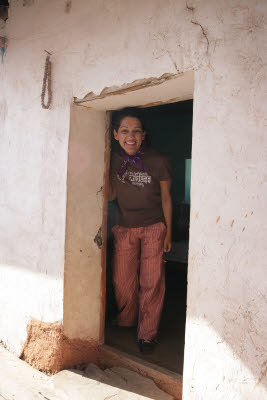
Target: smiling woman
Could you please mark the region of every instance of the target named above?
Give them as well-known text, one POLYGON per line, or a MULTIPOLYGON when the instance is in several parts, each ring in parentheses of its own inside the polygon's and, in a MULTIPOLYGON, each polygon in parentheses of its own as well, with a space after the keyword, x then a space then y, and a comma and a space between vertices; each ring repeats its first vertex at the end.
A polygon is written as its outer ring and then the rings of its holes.
POLYGON ((171 233, 172 205, 170 193, 171 177, 169 160, 159 152, 147 146, 144 140, 146 135, 141 111, 137 108, 127 108, 119 111, 115 119, 113 134, 120 146, 118 152, 112 155, 110 181, 112 199, 117 198, 118 208, 118 223, 113 229, 115 243, 113 273, 113 280, 118 311, 116 322, 118 326, 128 327, 138 325, 137 329, 140 351, 144 353, 151 352, 157 340, 157 333, 163 305, 165 290, 165 273, 162 260, 164 251, 168 252, 171 248, 171 233))
POLYGON ((137 118, 127 117, 124 118, 118 131, 114 130, 114 136, 116 140, 118 140, 120 145, 125 151, 129 155, 134 155, 140 148, 143 140, 145 136, 145 132, 142 129, 140 121, 137 118))
POLYGON ((132 155, 136 154, 139 150, 141 146, 146 134, 141 114, 138 109, 132 108, 121 110, 118 114, 114 129, 114 137, 119 143, 122 148, 128 155, 132 155))
MULTIPOLYGON (((111 132, 112 144, 110 177, 114 187, 113 198, 115 198, 117 185, 121 185, 123 192, 115 201, 109 203, 108 221, 106 331, 105 343, 113 348, 124 352, 125 357, 136 356, 140 363, 145 360, 155 367, 163 367, 166 373, 183 374, 183 354, 185 327, 187 280, 187 264, 189 221, 189 204, 184 204, 185 194, 185 159, 191 156, 192 130, 192 117, 193 101, 189 100, 158 106, 133 108, 143 119, 139 120, 135 114, 125 115, 125 109, 114 111, 112 115, 111 132), (168 206, 170 186, 172 191, 173 214, 172 221, 172 251, 164 254, 163 269, 166 284, 164 300, 159 329, 160 343, 155 346, 151 354, 147 354, 147 342, 141 342, 144 353, 140 353, 136 341, 136 326, 140 336, 139 330, 144 320, 150 325, 149 313, 142 317, 142 284, 146 285, 146 281, 142 280, 142 259, 144 255, 141 236, 139 230, 145 229, 145 225, 154 224, 149 218, 154 218, 153 202, 148 191, 154 183, 153 178, 157 176, 157 168, 164 169, 168 164, 170 159, 172 169, 172 186, 169 180, 159 182, 159 205, 163 213, 163 221, 168 220, 168 210, 165 217, 164 211, 172 208, 168 206), (130 156, 123 147, 130 137, 132 146, 137 144, 134 134, 138 127, 146 134, 137 152, 130 156), (128 328, 122 327, 120 309, 126 304, 124 311, 128 311, 127 318, 131 318, 139 311, 133 326, 128 328), (127 236, 128 227, 121 227, 120 221, 124 216, 123 211, 125 207, 127 215, 134 214, 132 220, 133 234, 127 236), (130 296, 135 285, 134 277, 139 274, 138 286, 133 295, 134 300, 129 308, 126 301, 122 307, 118 296, 130 296), (128 263, 127 258, 132 251, 131 246, 136 239, 139 248, 128 263), (127 275, 127 267, 120 265, 120 257, 124 257, 125 250, 128 254, 124 263, 128 264, 131 274, 127 275), (126 279, 120 284, 120 268, 126 269, 126 279), (125 131, 125 139, 120 143, 116 134, 125 131), (132 119, 132 127, 127 123, 126 118, 132 119), (151 166, 152 152, 154 161, 151 166), (115 181, 119 174, 119 182, 115 181), (123 117, 118 119, 118 114, 123 117)), ((154 245, 159 241, 153 232, 150 237, 154 245)), ((168 235, 163 247, 168 251, 168 235)))

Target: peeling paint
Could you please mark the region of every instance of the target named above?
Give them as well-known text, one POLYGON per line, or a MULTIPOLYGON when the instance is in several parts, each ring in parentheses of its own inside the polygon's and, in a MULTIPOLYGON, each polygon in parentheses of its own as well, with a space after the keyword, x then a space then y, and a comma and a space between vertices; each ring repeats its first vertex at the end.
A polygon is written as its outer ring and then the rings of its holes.
POLYGON ((98 96, 92 92, 88 93, 83 99, 74 98, 74 103, 82 103, 88 101, 92 101, 98 99, 102 99, 106 97, 106 96, 115 95, 125 94, 129 91, 133 91, 138 90, 163 83, 167 80, 173 79, 180 75, 183 76, 183 72, 178 74, 164 74, 158 78, 154 77, 143 79, 134 80, 133 82, 125 84, 119 87, 117 86, 105 87, 98 96))

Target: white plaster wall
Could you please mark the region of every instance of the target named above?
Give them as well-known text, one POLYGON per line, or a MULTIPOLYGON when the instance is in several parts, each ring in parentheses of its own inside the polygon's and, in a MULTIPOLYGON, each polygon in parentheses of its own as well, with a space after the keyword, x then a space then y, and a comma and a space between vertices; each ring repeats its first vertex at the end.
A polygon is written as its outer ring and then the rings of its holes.
POLYGON ((91 90, 98 94, 106 86, 121 85, 135 80, 180 71, 195 70, 195 84, 192 183, 192 212, 188 285, 188 310, 186 334, 184 380, 184 400, 217 399, 262 399, 267 396, 266 363, 267 314, 266 309, 266 228, 264 221, 266 186, 266 128, 266 4, 265 0, 223 0, 219 2, 208 0, 184 1, 170 0, 153 0, 72 1, 71 9, 65 13, 65 0, 37 0, 31 5, 23 7, 22 0, 11 1, 10 17, 6 25, 6 34, 9 39, 8 53, 0 67, 0 231, 1 281, 0 302, 5 305, 0 314, 1 339, 18 352, 25 335, 26 320, 31 316, 52 322, 62 317, 62 300, 66 199, 66 182, 69 111, 73 96, 81 98, 91 90), (51 110, 42 110, 39 104, 45 55, 44 49, 53 52, 53 104, 51 110))

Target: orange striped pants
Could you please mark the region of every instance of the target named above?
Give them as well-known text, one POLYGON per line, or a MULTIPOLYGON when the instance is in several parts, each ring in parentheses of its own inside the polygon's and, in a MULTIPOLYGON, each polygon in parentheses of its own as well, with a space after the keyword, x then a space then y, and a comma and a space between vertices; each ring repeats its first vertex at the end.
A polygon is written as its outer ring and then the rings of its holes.
POLYGON ((159 325, 163 304, 165 292, 165 270, 163 264, 163 247, 166 230, 165 224, 161 222, 149 226, 136 228, 127 228, 117 225, 113 227, 114 239, 114 245, 113 281, 118 311, 117 322, 119 326, 134 326, 138 323, 138 339, 152 340, 156 337, 159 325))

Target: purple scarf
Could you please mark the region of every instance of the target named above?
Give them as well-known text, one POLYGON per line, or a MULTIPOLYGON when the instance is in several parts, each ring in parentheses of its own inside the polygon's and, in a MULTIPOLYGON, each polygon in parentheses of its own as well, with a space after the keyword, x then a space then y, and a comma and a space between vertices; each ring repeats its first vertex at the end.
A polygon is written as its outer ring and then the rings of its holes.
POLYGON ((143 143, 139 150, 133 155, 128 155, 121 147, 121 152, 123 156, 123 162, 118 172, 118 175, 121 177, 125 174, 127 167, 129 163, 133 163, 136 164, 137 167, 143 171, 146 172, 146 168, 142 161, 141 157, 144 155, 147 148, 146 144, 144 143, 143 143))

